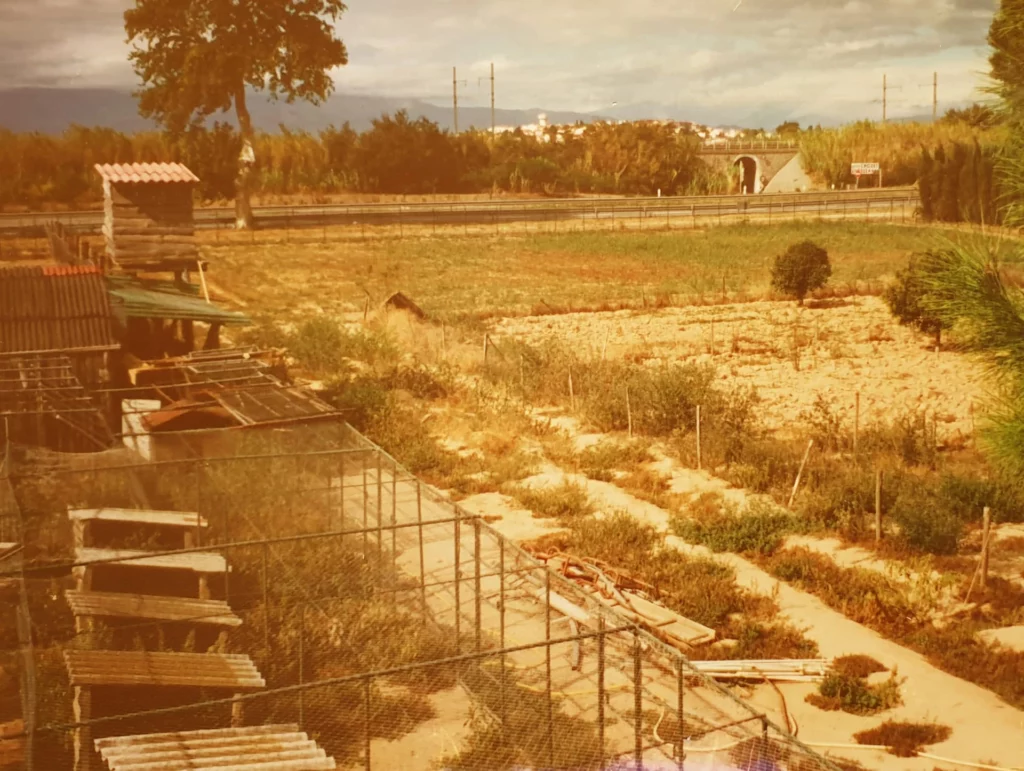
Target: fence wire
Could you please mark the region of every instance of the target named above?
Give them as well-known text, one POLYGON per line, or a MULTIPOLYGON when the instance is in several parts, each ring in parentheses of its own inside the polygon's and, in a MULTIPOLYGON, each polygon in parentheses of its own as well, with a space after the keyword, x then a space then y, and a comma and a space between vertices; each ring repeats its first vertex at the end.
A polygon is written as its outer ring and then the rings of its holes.
POLYGON ((28 697, 17 700, 24 720, 24 769, 104 768, 96 746, 110 746, 111 737, 274 725, 282 761, 308 757, 310 740, 342 769, 521 769, 837 769, 721 686, 699 674, 680 653, 647 634, 412 475, 349 426, 265 433, 234 432, 228 449, 224 432, 192 433, 177 445, 184 458, 144 461, 123 452, 69 457, 15 455, 4 512, 18 517, 25 544, 23 568, 1 571, 0 579, 24 576, 25 617, 34 632, 29 642, 4 635, 4 666, 19 672, 28 697), (114 650, 124 657, 172 652, 248 657, 262 682, 226 686, 215 667, 125 679, 128 665, 70 669, 67 662, 114 650), (96 598, 128 593, 149 598, 205 598, 227 602, 228 610, 195 606, 196 614, 154 619, 141 612, 75 618, 69 598, 77 588, 96 598), (207 524, 190 532, 92 521, 85 551, 82 530, 72 526, 67 510, 114 507, 197 512, 207 524), (230 570, 208 574, 132 566, 155 555, 181 560, 197 554, 222 556, 230 570), (231 454, 194 456, 215 446, 231 454))

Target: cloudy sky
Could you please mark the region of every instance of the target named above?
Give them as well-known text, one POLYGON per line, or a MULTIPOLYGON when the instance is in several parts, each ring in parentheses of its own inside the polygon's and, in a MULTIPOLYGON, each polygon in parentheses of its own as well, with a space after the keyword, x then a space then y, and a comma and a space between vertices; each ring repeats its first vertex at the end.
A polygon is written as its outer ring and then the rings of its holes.
MULTIPOLYGON (((350 64, 334 74, 337 92, 423 98, 444 105, 451 97, 451 66, 458 65, 462 103, 468 105, 488 103, 488 63, 495 62, 499 106, 596 111, 618 104, 683 105, 702 114, 754 114, 779 111, 786 116, 836 114, 846 118, 879 117, 882 75, 888 74, 891 116, 930 112, 932 71, 939 72, 940 102, 951 103, 974 99, 987 71, 985 36, 998 0, 579 0, 352 0, 338 28, 350 51, 350 64)), ((132 0, 0 0, 0 86, 132 86, 135 81, 127 60, 121 14, 132 0)))

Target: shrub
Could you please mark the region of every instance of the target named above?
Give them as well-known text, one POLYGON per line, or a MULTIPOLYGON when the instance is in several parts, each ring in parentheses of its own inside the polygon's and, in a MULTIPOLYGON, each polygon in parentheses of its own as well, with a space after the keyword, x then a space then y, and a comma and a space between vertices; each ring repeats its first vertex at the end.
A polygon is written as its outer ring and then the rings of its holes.
POLYGON ((963 523, 940 497, 916 484, 907 484, 897 499, 891 515, 900 528, 900 538, 906 545, 918 550, 937 555, 948 555, 956 553, 963 533, 963 523))
POLYGON ((950 727, 938 724, 924 724, 904 722, 886 721, 875 728, 854 734, 854 738, 859 744, 886 746, 890 754, 900 757, 914 757, 928 745, 943 743, 953 734, 950 727))
POLYGON ((397 348, 387 337, 379 334, 370 334, 363 331, 347 331, 334 319, 325 315, 319 315, 305 320, 287 341, 289 350, 301 366, 315 373, 324 374, 338 373, 344 369, 345 359, 351 359, 371 364, 397 357, 397 348))
POLYGON ((753 553, 771 555, 780 547, 784 535, 796 529, 796 519, 789 513, 761 500, 754 500, 741 512, 734 506, 722 505, 713 511, 708 511, 701 500, 702 511, 691 510, 691 515, 682 514, 672 517, 672 528, 674 533, 688 542, 702 544, 716 552, 753 553))
POLYGON ((580 470, 590 478, 602 481, 611 481, 613 470, 628 470, 651 460, 651 456, 647 444, 639 440, 634 440, 629 442, 602 442, 587 448, 578 454, 577 462, 580 470))
POLYGON ((509 489, 510 494, 514 497, 526 508, 532 511, 535 516, 553 518, 564 521, 571 521, 593 514, 594 508, 585 489, 581 486, 567 480, 557 487, 535 488, 519 486, 509 489))
POLYGON ((803 305, 804 300, 808 293, 825 285, 832 274, 832 270, 827 251, 810 241, 804 241, 790 246, 785 253, 776 257, 771 274, 771 287, 777 291, 796 297, 799 304, 803 305))
POLYGON ((948 326, 944 321, 927 310, 925 304, 926 291, 921 279, 921 265, 912 257, 906 268, 897 272, 895 280, 885 288, 883 297, 893 315, 901 325, 914 325, 923 332, 935 335, 936 345, 940 345, 942 330, 948 326))
POLYGON ((858 715, 871 715, 898 706, 903 702, 900 693, 900 681, 895 674, 883 683, 870 685, 864 677, 852 675, 837 671, 830 671, 820 684, 818 693, 808 695, 805 701, 826 711, 841 711, 858 715))

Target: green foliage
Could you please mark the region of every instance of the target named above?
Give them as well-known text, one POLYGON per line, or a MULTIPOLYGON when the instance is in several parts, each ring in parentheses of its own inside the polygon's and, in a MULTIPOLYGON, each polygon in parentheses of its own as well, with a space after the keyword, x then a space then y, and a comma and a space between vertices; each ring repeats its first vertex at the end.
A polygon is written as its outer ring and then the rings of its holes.
POLYGON ((991 76, 995 84, 993 90, 1002 102, 1002 106, 1011 120, 1016 123, 1024 121, 1024 0, 1001 0, 1000 5, 992 21, 987 39, 992 49, 989 59, 991 70, 991 76))
POLYGON ((959 517, 949 509, 945 501, 930 491, 911 484, 902 489, 891 514, 900 529, 900 537, 909 547, 925 552, 938 555, 956 554, 963 532, 963 523, 959 517))
POLYGON ((975 129, 990 129, 999 123, 1000 117, 997 111, 986 105, 975 103, 965 108, 949 108, 941 119, 944 124, 963 124, 975 129))
POLYGON ((535 516, 553 518, 563 522, 573 522, 594 512, 594 508, 585 489, 580 485, 567 481, 556 487, 533 487, 517 486, 508 490, 523 506, 533 512, 535 516))
POLYGON ((934 217, 934 192, 931 182, 934 164, 931 154, 927 148, 922 148, 918 172, 918 186, 921 205, 921 214, 925 221, 931 221, 934 217))
POLYGON ((883 297, 891 312, 901 325, 912 325, 924 332, 934 334, 938 343, 942 332, 949 325, 942 318, 928 313, 924 304, 925 286, 921 279, 921 262, 912 256, 906 268, 897 271, 895 280, 885 287, 883 297))
POLYGON ((826 711, 842 711, 857 715, 872 715, 899 706, 902 702, 900 691, 901 681, 894 674, 884 682, 876 684, 868 683, 865 678, 831 670, 820 684, 818 693, 807 695, 806 701, 826 711))
POLYGON ((333 24, 346 9, 341 0, 268 0, 252 6, 223 0, 195 0, 187 4, 169 6, 160 0, 136 0, 135 6, 124 12, 125 29, 129 42, 136 43, 128 57, 143 85, 138 95, 140 114, 157 120, 175 134, 206 117, 235 105, 246 133, 245 90, 266 91, 273 97, 283 96, 290 102, 297 98, 319 103, 333 90, 329 70, 347 63, 347 52, 343 42, 335 37, 333 24))
POLYGON ((785 294, 795 296, 801 306, 808 292, 824 287, 833 272, 826 250, 810 241, 804 241, 790 246, 785 253, 776 257, 771 273, 771 284, 773 289, 785 294))
POLYGON ((952 735, 952 729, 947 726, 936 724, 923 724, 904 722, 886 721, 877 727, 854 734, 854 738, 859 744, 886 746, 890 754, 899 757, 915 757, 929 745, 942 743, 952 735))
POLYGON ((353 360, 373 365, 383 361, 393 360, 397 355, 397 346, 384 335, 371 333, 362 330, 348 331, 337 320, 325 315, 316 315, 304 321, 294 333, 286 339, 286 346, 302 368, 316 374, 338 374, 346 369, 346 360, 353 360))
POLYGON ((629 442, 620 442, 604 441, 589 447, 579 453, 576 459, 580 471, 590 478, 602 481, 612 481, 613 476, 612 472, 618 470, 628 470, 652 460, 647 444, 639 440, 634 440, 629 442))
POLYGON ((926 255, 924 283, 928 296, 927 304, 932 314, 957 328, 958 339, 986 365, 1000 388, 999 397, 988 407, 988 424, 981 433, 992 459, 1009 479, 1019 478, 1024 470, 1024 379, 1024 302, 1020 290, 1005 281, 997 254, 986 244, 953 245, 926 255))
POLYGON ((922 152, 918 181, 921 198, 921 211, 924 221, 967 222, 997 224, 1001 221, 998 204, 999 188, 1003 181, 996 179, 996 160, 1001 151, 1001 145, 995 144, 987 137, 984 145, 977 135, 965 141, 954 141, 948 151, 944 145, 937 146, 933 159, 926 147, 922 152))
POLYGON ((721 505, 717 507, 708 507, 704 501, 685 512, 673 516, 671 524, 674 533, 685 541, 704 545, 716 552, 771 555, 779 548, 785 535, 797 529, 797 522, 790 513, 764 501, 756 500, 739 512, 735 506, 721 505))

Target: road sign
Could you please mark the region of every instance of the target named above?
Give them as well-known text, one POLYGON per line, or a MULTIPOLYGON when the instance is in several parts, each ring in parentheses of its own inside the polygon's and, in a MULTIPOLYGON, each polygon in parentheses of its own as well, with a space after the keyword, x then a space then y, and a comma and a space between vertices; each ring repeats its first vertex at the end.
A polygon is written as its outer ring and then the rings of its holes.
POLYGON ((856 176, 878 173, 880 170, 880 163, 851 163, 851 172, 856 176))

